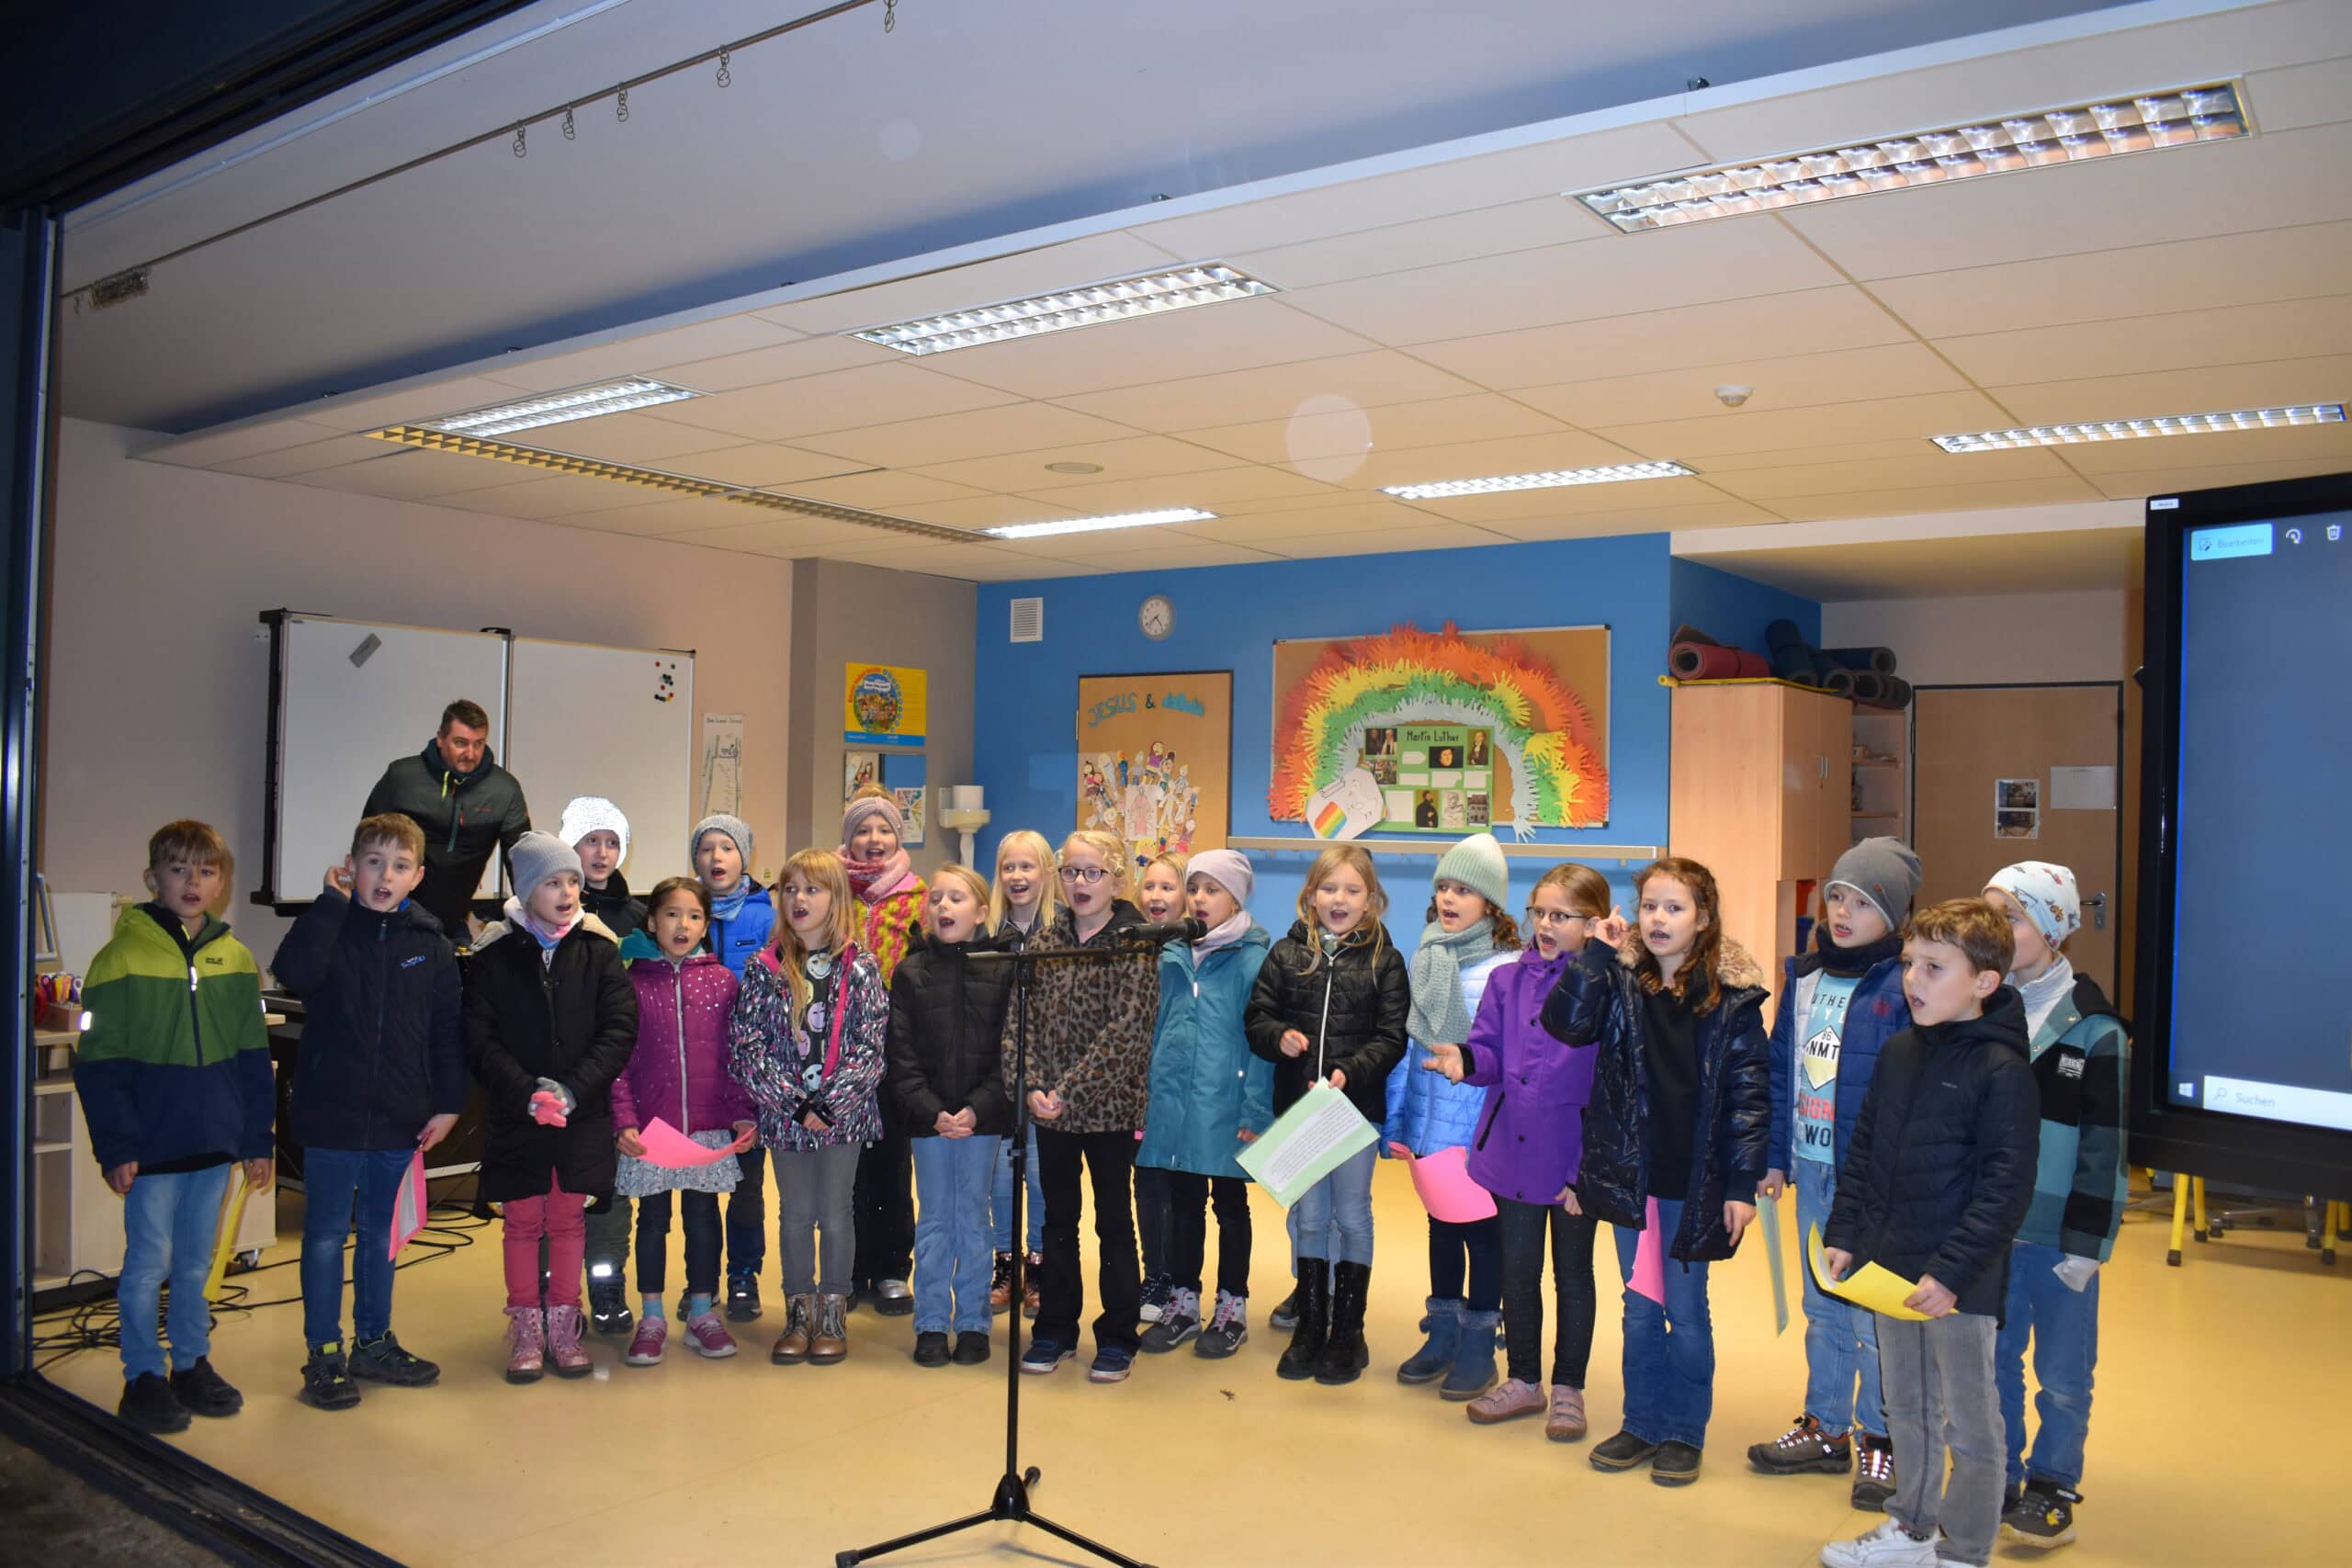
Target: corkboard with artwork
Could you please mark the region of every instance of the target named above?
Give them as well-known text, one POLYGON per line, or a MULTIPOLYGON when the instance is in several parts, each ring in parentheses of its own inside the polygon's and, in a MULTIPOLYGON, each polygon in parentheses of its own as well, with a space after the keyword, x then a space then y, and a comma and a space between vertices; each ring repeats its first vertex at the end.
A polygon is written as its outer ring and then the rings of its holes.
POLYGON ((1183 854, 1225 845, 1229 825, 1232 699, 1231 671, 1081 677, 1077 716, 1078 783, 1077 827, 1107 829, 1127 839, 1137 863, 1165 851, 1183 854))

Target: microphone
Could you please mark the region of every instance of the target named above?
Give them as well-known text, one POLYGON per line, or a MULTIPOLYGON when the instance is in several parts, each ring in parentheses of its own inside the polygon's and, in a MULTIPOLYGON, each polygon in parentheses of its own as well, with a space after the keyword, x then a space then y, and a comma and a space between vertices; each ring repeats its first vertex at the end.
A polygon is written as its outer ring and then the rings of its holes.
POLYGON ((1197 942, 1204 938, 1209 929, 1204 921, 1191 918, 1161 923, 1147 923, 1122 928, 1117 936, 1124 942, 1142 945, 1161 945, 1170 942, 1197 942))

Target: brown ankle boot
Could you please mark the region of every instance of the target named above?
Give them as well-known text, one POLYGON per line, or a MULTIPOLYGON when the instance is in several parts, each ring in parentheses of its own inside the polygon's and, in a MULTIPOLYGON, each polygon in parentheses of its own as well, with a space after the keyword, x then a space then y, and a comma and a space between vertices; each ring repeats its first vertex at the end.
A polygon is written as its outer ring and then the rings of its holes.
POLYGON ((805 1294, 789 1296, 786 1301, 786 1320, 785 1327, 771 1352, 771 1362, 781 1365, 797 1365, 810 1359, 811 1337, 816 1319, 816 1297, 805 1294))
POLYGON ((845 1324, 848 1302, 846 1296, 828 1294, 819 1298, 817 1322, 808 1342, 808 1359, 811 1364, 833 1364, 844 1359, 848 1352, 845 1324))

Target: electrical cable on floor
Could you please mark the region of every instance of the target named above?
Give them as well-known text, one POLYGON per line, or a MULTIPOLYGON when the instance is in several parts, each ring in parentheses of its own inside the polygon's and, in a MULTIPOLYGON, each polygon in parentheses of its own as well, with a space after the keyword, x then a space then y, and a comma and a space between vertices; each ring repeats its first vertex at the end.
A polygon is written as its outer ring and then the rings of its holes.
MULTIPOLYGON (((37 1310, 33 1315, 34 1331, 29 1346, 36 1371, 84 1351, 119 1349, 119 1302, 111 1294, 74 1303, 37 1310)), ((424 1265, 475 1244, 471 1233, 487 1228, 489 1222, 475 1217, 470 1203, 443 1201, 432 1205, 426 1222, 402 1250, 409 1255, 394 1264, 395 1272, 424 1265)), ((254 1300, 246 1285, 234 1282, 252 1275, 298 1265, 300 1260, 300 1241, 292 1256, 240 1271, 224 1282, 222 1298, 211 1303, 211 1324, 216 1330, 226 1317, 301 1302, 300 1293, 254 1300)), ((59 1289, 69 1292, 83 1283, 108 1284, 113 1278, 95 1269, 76 1270, 59 1289)), ((168 1313, 169 1285, 161 1292, 158 1317, 168 1313)), ((347 1290, 353 1285, 347 1263, 343 1282, 347 1290)), ((345 1249, 355 1244, 346 1236, 345 1249)))

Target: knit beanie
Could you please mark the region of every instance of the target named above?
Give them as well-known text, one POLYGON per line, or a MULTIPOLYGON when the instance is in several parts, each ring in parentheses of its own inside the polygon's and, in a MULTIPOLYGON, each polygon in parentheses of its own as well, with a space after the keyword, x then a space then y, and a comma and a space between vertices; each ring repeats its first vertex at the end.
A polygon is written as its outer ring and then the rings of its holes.
POLYGON ((1207 877, 1231 896, 1237 904, 1247 907, 1254 887, 1254 872, 1247 857, 1238 852, 1228 849, 1216 849, 1202 852, 1190 857, 1185 865, 1186 881, 1196 875, 1207 877))
POLYGON ((582 862, 574 847, 560 837, 538 829, 524 833, 509 852, 514 888, 526 903, 539 886, 548 878, 567 871, 576 877, 582 873, 582 862))
POLYGON ((1901 929, 1915 899, 1922 879, 1921 860, 1910 847, 1895 838, 1883 836, 1866 839, 1853 845, 1838 859, 1823 892, 1835 886, 1846 886, 1865 897, 1895 931, 1901 929))
POLYGON ((895 799, 877 795, 862 796, 850 801, 844 806, 841 843, 845 851, 860 827, 870 818, 878 816, 884 819, 894 834, 903 842, 905 826, 895 799))
POLYGON ((1479 894, 1498 913, 1508 912, 1509 888, 1508 863, 1502 850, 1491 832, 1481 832, 1464 837, 1444 853, 1434 874, 1433 882, 1450 879, 1479 894))
POLYGON ((611 831, 616 836, 619 847, 619 863, 627 861, 630 837, 628 820, 621 809, 610 800, 595 796, 577 796, 568 803, 561 815, 558 835, 565 843, 575 846, 590 833, 599 830, 611 831))
POLYGON ((2081 927, 2081 907, 2078 882, 2069 868, 2049 863, 2024 861, 1996 872, 1986 884, 1986 891, 1998 889, 2013 899, 2027 915, 2050 947, 2056 950, 2081 927))
POLYGON ((704 836, 716 831, 726 835, 734 842, 743 864, 744 874, 748 877, 753 859, 753 836, 749 825, 738 817, 722 813, 708 816, 696 824, 691 832, 689 846, 689 863, 693 863, 704 836))

